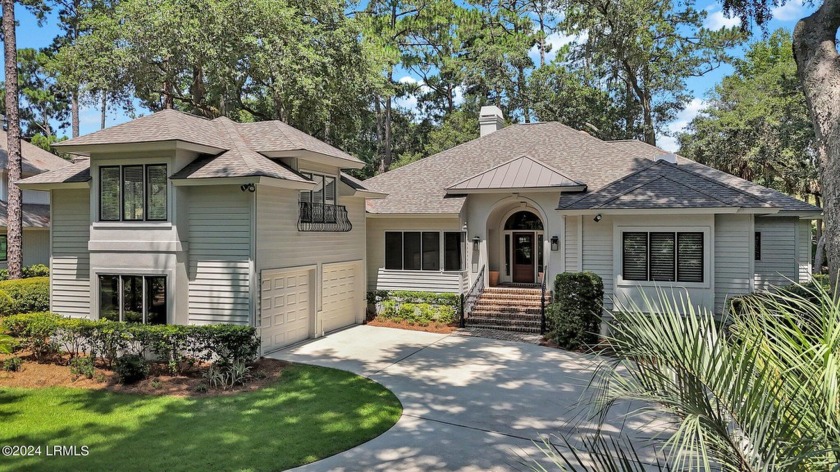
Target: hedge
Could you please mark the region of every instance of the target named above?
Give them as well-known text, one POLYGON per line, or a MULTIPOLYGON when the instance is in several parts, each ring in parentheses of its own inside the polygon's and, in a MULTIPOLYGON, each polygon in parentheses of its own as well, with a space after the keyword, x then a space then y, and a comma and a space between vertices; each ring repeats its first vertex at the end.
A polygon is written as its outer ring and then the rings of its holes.
POLYGON ((368 303, 374 305, 377 316, 390 320, 399 321, 404 321, 425 326, 434 322, 446 324, 455 323, 460 307, 460 298, 459 294, 410 291, 379 291, 368 292, 368 303))
MULTIPOLYGON (((41 264, 33 264, 35 265, 26 266, 22 268, 22 274, 23 278, 42 277, 49 277, 50 273, 50 270, 48 266, 41 264)), ((0 281, 4 280, 8 280, 8 269, 4 268, 5 269, 0 269, 0 281)))
POLYGON ((600 328, 600 317, 603 305, 604 289, 602 280, 598 275, 591 272, 565 272, 557 275, 554 282, 553 300, 546 310, 548 337, 553 340, 561 347, 568 349, 576 349, 583 345, 597 343, 600 328))
POLYGON ((122 355, 146 356, 150 354, 167 363, 173 373, 178 373, 198 362, 210 362, 225 366, 243 362, 250 363, 256 358, 260 344, 255 328, 247 326, 225 325, 144 325, 105 320, 92 320, 77 318, 67 318, 47 312, 10 315, 2 320, 2 327, 10 335, 18 339, 21 347, 30 349, 39 361, 54 352, 63 351, 69 354, 71 359, 83 355, 101 360, 110 367, 122 355))
POLYGON ((41 312, 49 310, 49 277, 35 277, 22 279, 0 281, 0 293, 5 294, 11 299, 11 303, 4 297, 0 294, 0 315, 7 315, 20 313, 41 312))

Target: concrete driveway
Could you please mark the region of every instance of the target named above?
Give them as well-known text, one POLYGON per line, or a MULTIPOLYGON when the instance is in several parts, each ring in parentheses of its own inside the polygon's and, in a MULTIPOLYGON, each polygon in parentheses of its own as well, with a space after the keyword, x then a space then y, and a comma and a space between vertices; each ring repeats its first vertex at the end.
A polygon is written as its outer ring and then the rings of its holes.
MULTIPOLYGON (((347 370, 372 379, 394 392, 404 406, 403 416, 392 429, 363 445, 301 468, 314 471, 399 470, 478 470, 529 470, 534 459, 548 466, 532 442, 544 435, 589 430, 594 424, 582 420, 578 403, 595 368, 593 357, 522 343, 366 326, 357 326, 271 355, 274 358, 347 370)), ((641 421, 624 426, 646 436, 649 425, 641 421)))

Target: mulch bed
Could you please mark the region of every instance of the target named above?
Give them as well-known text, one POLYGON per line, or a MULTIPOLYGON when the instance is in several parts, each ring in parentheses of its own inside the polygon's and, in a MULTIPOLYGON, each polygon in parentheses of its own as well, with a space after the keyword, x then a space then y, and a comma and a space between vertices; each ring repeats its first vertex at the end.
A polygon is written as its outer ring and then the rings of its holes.
MULTIPOLYGON (((251 366, 251 378, 245 385, 233 387, 226 390, 199 387, 208 384, 202 375, 207 370, 207 365, 197 366, 184 375, 171 375, 167 370, 165 365, 153 363, 149 378, 132 385, 118 384, 115 372, 98 365, 92 380, 82 376, 76 376, 71 373, 66 357, 56 357, 47 363, 39 363, 24 353, 17 353, 24 361, 19 372, 0 371, 0 387, 16 387, 33 388, 60 387, 79 388, 145 395, 198 396, 207 396, 228 395, 257 390, 275 382, 289 363, 273 359, 261 358, 251 366)), ((12 356, 2 355, 0 361, 12 356)))
POLYGON ((451 333, 455 331, 459 328, 457 324, 446 324, 434 322, 424 326, 408 322, 404 320, 399 321, 374 318, 366 321, 366 324, 373 326, 411 330, 445 334, 451 333))

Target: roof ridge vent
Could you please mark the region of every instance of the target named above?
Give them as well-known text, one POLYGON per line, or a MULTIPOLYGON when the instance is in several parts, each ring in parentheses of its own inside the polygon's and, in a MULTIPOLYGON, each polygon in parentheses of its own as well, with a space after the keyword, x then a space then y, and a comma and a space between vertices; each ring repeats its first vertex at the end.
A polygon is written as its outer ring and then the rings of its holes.
POLYGON ((673 153, 668 153, 664 154, 658 155, 655 157, 655 161, 664 161, 668 163, 676 165, 677 163, 677 155, 673 153))

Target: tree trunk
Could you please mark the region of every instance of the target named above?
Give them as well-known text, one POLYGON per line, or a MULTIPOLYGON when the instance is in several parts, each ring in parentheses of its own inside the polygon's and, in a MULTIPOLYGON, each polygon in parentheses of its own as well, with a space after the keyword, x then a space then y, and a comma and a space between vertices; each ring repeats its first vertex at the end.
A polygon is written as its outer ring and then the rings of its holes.
POLYGON ((79 101, 78 100, 78 91, 74 90, 71 94, 71 132, 73 138, 79 137, 80 133, 79 101))
POLYGON ((822 271, 822 267, 824 263, 825 247, 825 234, 819 237, 814 258, 814 264, 812 268, 812 274, 820 274, 822 271))
POLYGON ((388 171, 392 162, 392 96, 389 95, 386 99, 385 106, 384 129, 384 154, 380 171, 384 173, 388 171))
POLYGON ((8 122, 7 136, 8 172, 7 242, 8 275, 10 279, 18 279, 22 277, 22 211, 21 206, 22 192, 16 184, 21 177, 21 135, 19 119, 17 56, 15 28, 14 0, 2 0, 5 67, 6 94, 5 98, 6 118, 8 122))
POLYGON ((106 125, 107 103, 107 92, 103 89, 101 97, 101 104, 100 125, 100 129, 105 129, 106 125))
POLYGON ((652 114, 652 106, 651 99, 646 92, 642 96, 642 100, 641 104, 643 109, 644 127, 644 139, 646 143, 655 146, 656 144, 656 137, 652 114))
POLYGON ((831 287, 836 293, 838 274, 840 267, 840 56, 837 50, 836 37, 840 23, 840 0, 826 0, 817 11, 798 22, 794 30, 793 41, 794 54, 816 136, 816 145, 821 185, 825 223, 824 235, 831 287))

